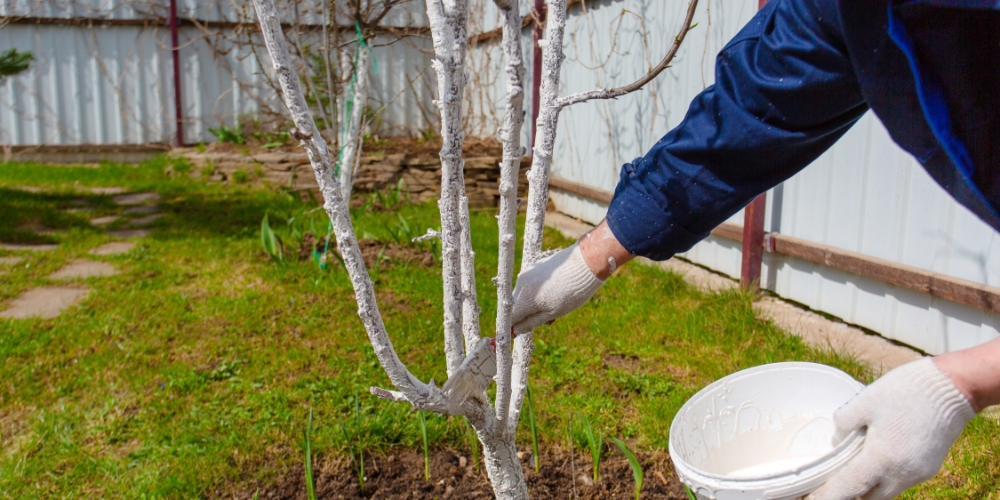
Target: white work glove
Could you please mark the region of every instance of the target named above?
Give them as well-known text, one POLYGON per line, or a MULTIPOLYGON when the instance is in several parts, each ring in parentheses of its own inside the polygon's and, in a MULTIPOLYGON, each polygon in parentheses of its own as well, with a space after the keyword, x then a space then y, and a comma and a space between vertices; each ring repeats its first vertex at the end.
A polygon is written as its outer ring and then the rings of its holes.
POLYGON ((924 358, 895 369, 873 383, 836 412, 834 418, 837 429, 833 442, 837 444, 855 430, 866 429, 862 450, 839 472, 824 485, 809 496, 807 500, 852 500, 858 497, 868 500, 893 499, 908 488, 933 477, 940 469, 949 450, 966 425, 975 415, 975 411, 967 399, 956 387, 949 377, 938 368, 931 358, 924 358))
POLYGON ((584 260, 578 245, 575 244, 547 258, 541 260, 519 274, 513 296, 512 324, 515 334, 526 332, 544 324, 547 324, 585 304, 603 283, 590 269, 584 260))

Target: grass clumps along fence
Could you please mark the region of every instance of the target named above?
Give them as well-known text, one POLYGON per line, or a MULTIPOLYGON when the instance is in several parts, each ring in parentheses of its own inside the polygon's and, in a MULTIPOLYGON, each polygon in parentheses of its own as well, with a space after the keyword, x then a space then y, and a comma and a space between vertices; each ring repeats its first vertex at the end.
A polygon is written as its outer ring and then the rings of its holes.
MULTIPOLYGON (((0 255, 23 257, 17 265, 3 268, 0 308, 28 289, 54 284, 46 277, 74 259, 103 259, 120 269, 117 275, 80 281, 92 291, 80 305, 53 319, 0 320, 0 498, 76 497, 129 498, 191 498, 242 488, 252 494, 292 470, 301 478, 303 462, 302 429, 312 407, 315 421, 308 439, 312 466, 350 457, 338 419, 352 420, 349 441, 368 459, 401 449, 422 451, 423 433, 416 416, 403 405, 376 404, 367 394, 368 385, 388 384, 364 333, 346 274, 332 254, 323 270, 314 259, 299 260, 286 251, 283 265, 275 263, 262 249, 261 224, 266 214, 272 231, 292 250, 299 244, 288 221, 326 236, 327 220, 297 193, 258 182, 207 184, 196 177, 169 174, 177 160, 161 157, 139 165, 104 164, 95 168, 17 163, 0 164, 0 242, 55 242, 55 251, 31 253, 0 250, 0 255), (115 186, 159 193, 161 218, 130 253, 96 258, 89 251, 112 240, 88 219, 122 212, 107 195, 91 193, 88 188, 115 186), (56 231, 40 235, 24 229, 37 223, 56 231)), ((640 460, 647 451, 666 452, 669 424, 682 403, 702 386, 737 370, 771 362, 798 360, 829 363, 867 382, 871 376, 850 360, 811 348, 754 315, 751 297, 736 291, 704 293, 688 285, 680 276, 633 262, 619 270, 584 308, 536 332, 536 349, 531 368, 532 406, 542 476, 555 464, 546 455, 580 441, 564 433, 577 414, 586 416, 595 430, 620 438, 640 460)), ((420 379, 446 380, 441 339, 440 260, 407 259, 385 250, 375 287, 397 350, 420 379)), ((944 474, 908 492, 904 498, 990 498, 1000 481, 1000 424, 980 416, 971 423, 947 459, 944 474)), ((400 217, 415 235, 439 226, 437 206, 399 202, 388 208, 378 201, 351 210, 357 230, 379 245, 404 246, 400 217)), ((482 310, 496 309, 490 278, 496 270, 496 211, 484 208, 470 214, 482 310)), ((426 415, 428 449, 471 450, 465 419, 426 415)), ((545 232, 546 249, 572 243, 554 231, 545 232)), ((520 426, 519 442, 533 443, 530 426, 520 426)), ((493 330, 491 314, 483 314, 483 331, 493 330)), ((411 247, 432 254, 430 242, 411 247)), ((646 489, 654 483, 647 469, 646 489)))

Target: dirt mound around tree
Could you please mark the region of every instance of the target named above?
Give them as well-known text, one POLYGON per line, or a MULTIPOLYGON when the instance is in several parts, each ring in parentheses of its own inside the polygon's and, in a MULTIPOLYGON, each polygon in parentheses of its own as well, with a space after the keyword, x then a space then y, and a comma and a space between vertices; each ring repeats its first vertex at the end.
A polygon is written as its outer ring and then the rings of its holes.
MULTIPOLYGON (((342 459, 334 461, 320 459, 316 465, 315 483, 317 498, 332 499, 455 499, 483 500, 495 498, 482 464, 477 473, 468 457, 460 457, 458 452, 443 450, 432 452, 430 463, 431 481, 425 481, 423 455, 417 451, 395 449, 384 455, 365 456, 365 488, 363 493, 359 490, 357 477, 350 463, 342 459)), ((604 457, 601 462, 599 482, 595 485, 590 481, 591 463, 587 454, 577 453, 573 465, 567 452, 543 456, 541 471, 535 474, 528 455, 523 458, 522 465, 532 500, 578 499, 632 499, 634 484, 631 468, 625 457, 617 453, 604 457)), ((665 453, 639 453, 638 457, 645 473, 641 499, 687 500, 687 496, 665 453)), ((220 487, 211 498, 251 499, 257 491, 259 500, 306 500, 306 492, 303 466, 294 467, 269 486, 240 485, 234 488, 220 487)))

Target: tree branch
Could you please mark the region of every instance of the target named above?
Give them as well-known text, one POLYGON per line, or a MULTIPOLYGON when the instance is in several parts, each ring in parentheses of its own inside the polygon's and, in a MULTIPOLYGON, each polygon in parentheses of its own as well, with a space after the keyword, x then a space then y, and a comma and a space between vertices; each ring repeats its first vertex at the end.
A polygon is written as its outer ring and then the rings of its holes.
POLYGON ((282 33, 277 11, 272 0, 253 0, 260 24, 262 34, 270 56, 273 69, 282 89, 282 96, 296 127, 292 133, 307 152, 324 199, 324 209, 332 221, 338 247, 353 285, 361 319, 377 357, 392 383, 409 402, 416 407, 446 414, 461 414, 462 408, 454 408, 433 384, 424 384, 408 371, 393 349, 377 306, 373 284, 369 277, 360 251, 340 184, 333 174, 333 168, 326 142, 319 133, 302 93, 299 79, 291 65, 286 41, 282 33))
POLYGON ((494 281, 497 288, 497 316, 496 323, 497 369, 496 416, 501 427, 506 424, 511 397, 512 360, 511 355, 511 333, 512 287, 516 236, 517 198, 517 182, 521 159, 525 153, 519 142, 524 119, 524 89, 523 85, 525 70, 520 42, 521 18, 516 0, 494 0, 504 16, 502 47, 504 52, 506 80, 506 107, 503 124, 499 133, 503 148, 499 184, 500 203, 498 219, 499 239, 498 274, 494 281))
POLYGON ((683 26, 675 37, 673 43, 665 56, 659 64, 635 82, 627 85, 610 89, 598 89, 562 97, 557 100, 558 106, 563 107, 595 99, 613 99, 633 92, 642 88, 662 72, 669 67, 689 31, 693 28, 692 21, 696 11, 698 0, 690 0, 683 26))

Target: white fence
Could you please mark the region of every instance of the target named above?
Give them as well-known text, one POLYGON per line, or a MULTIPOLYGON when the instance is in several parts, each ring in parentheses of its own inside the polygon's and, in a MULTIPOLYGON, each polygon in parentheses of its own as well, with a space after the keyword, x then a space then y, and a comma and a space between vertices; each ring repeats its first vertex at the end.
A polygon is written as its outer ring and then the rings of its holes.
MULTIPOLYGON (((940 189, 910 156, 894 145, 877 119, 869 113, 828 152, 795 177, 769 192, 765 229, 989 285, 1000 286, 1000 237, 940 189)), ((692 98, 714 81, 715 55, 756 12, 757 0, 712 0, 699 6, 698 27, 690 33, 674 64, 647 89, 614 101, 591 102, 565 109, 560 117, 553 170, 555 176, 613 192, 621 164, 645 153, 662 136, 681 121, 692 98)), ((999 336, 1000 315, 791 257, 765 253, 762 286, 779 295, 931 353, 947 352, 980 343, 999 336)), ((571 9, 565 44, 568 58, 562 70, 562 95, 632 82, 664 55, 684 17, 686 2, 659 2, 644 0, 602 1, 571 9)), ((470 99, 480 131, 491 133, 497 125, 483 109, 500 106, 504 82, 496 76, 501 62, 496 42, 476 49, 473 60, 481 65, 477 78, 491 84, 470 99)), ((739 277, 741 252, 737 242, 711 236, 682 257, 734 277, 739 277)), ((556 189, 551 196, 559 210, 594 224, 604 217, 607 205, 556 189)), ((495 25, 494 14, 485 8, 485 30, 495 25)), ((525 30, 525 53, 530 65, 530 32, 525 30)), ((730 220, 742 225, 740 212, 730 220)))
MULTIPOLYGON (((30 50, 37 58, 28 72, 7 80, 0 88, 0 145, 27 145, 171 143, 175 136, 173 69, 169 27, 161 23, 167 14, 167 0, 144 2, 59 1, 23 2, 0 0, 0 15, 12 22, 0 28, 0 49, 30 50)), ((256 114, 263 108, 282 111, 277 94, 262 75, 271 71, 266 51, 250 51, 249 45, 230 42, 255 36, 256 30, 231 25, 239 19, 236 3, 179 1, 178 17, 230 23, 218 28, 186 24, 179 28, 182 112, 186 144, 215 140, 207 129, 221 124, 234 125, 239 116, 256 114)), ((378 71, 370 70, 372 108, 382 108, 384 133, 412 132, 430 126, 423 110, 432 98, 433 78, 428 68, 430 43, 426 37, 410 37, 385 47, 377 37, 372 47, 378 71)), ((408 6, 389 20, 399 26, 426 24, 419 12, 423 6, 408 6)), ((304 15, 303 22, 317 21, 304 15)))

